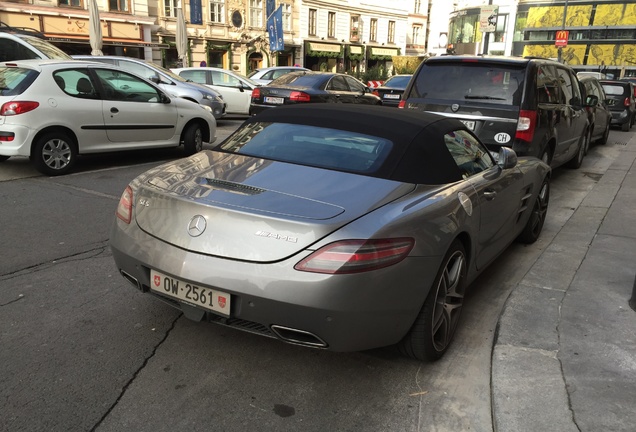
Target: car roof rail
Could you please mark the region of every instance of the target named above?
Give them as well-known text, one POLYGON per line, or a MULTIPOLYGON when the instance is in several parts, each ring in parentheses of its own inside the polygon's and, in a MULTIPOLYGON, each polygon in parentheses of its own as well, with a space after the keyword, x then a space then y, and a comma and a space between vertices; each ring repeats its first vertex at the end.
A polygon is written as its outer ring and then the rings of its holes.
POLYGON ((36 29, 28 27, 16 27, 10 26, 4 22, 0 21, 0 32, 16 34, 22 34, 34 36, 42 39, 46 39, 45 35, 41 32, 36 29))

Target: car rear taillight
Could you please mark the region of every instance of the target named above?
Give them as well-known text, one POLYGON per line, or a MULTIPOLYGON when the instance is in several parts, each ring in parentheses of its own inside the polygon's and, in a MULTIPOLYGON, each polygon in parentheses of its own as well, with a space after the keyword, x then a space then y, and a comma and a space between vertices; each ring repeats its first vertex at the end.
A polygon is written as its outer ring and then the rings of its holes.
POLYGON ((254 99, 259 99, 261 96, 261 92, 259 88, 254 88, 252 92, 251 98, 254 99))
POLYGON ((13 141, 15 137, 15 133, 11 132, 0 132, 0 142, 4 141, 5 142, 9 142, 13 141))
POLYGON ((0 108, 0 115, 6 116, 17 115, 25 113, 31 111, 35 109, 39 106, 39 103, 34 101, 13 101, 3 104, 0 108))
POLYGON ((523 141, 530 142, 532 141, 536 127, 537 114, 536 111, 524 110, 520 110, 516 133, 515 138, 523 141))
POLYGON ((310 95, 306 93, 297 91, 292 91, 290 95, 290 101, 295 102, 310 102, 310 95))
POLYGON ((127 224, 130 224, 132 217, 132 212, 133 192, 131 187, 127 186, 125 190, 122 194, 118 205, 116 213, 117 217, 127 224))
POLYGON ((624 105, 625 107, 629 107, 630 105, 630 98, 628 97, 624 99, 624 105))
POLYGON ((405 108, 406 106, 406 102, 404 99, 400 101, 398 105, 398 108, 405 108))
POLYGON ((394 238, 392 239, 348 240, 335 242, 324 246, 296 264, 295 269, 301 271, 331 274, 349 274, 374 270, 393 265, 403 260, 409 253, 414 245, 414 238, 394 238))

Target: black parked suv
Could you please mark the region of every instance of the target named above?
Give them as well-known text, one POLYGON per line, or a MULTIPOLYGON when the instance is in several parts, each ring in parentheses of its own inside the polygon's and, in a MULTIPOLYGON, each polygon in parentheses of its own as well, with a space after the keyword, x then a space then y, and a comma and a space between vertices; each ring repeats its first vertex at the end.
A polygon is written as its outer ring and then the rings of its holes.
POLYGON ((578 81, 574 72, 570 67, 548 59, 488 56, 441 56, 430 58, 421 63, 406 89, 399 107, 436 113, 456 118, 465 123, 491 151, 498 152, 501 146, 511 147, 519 155, 537 156, 554 167, 567 163, 573 168, 579 167, 587 150, 590 138, 590 129, 578 81))
POLYGON ((629 131, 636 119, 636 112, 634 84, 628 81, 600 80, 601 85, 603 88, 607 97, 607 101, 612 117, 611 124, 620 126, 623 131, 629 131))

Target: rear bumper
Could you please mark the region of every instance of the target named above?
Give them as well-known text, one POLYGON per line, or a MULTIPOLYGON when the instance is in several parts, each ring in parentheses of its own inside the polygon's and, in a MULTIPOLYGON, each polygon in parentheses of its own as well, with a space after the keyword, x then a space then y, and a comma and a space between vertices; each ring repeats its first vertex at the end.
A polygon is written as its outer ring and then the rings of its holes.
POLYGON ((628 110, 623 110, 621 111, 611 111, 611 124, 614 125, 621 125, 627 123, 632 120, 632 113, 628 110))
POLYGON ((163 242, 117 220, 113 226, 110 237, 112 253, 118 270, 143 292, 150 293, 180 309, 190 318, 207 320, 296 344, 339 351, 357 351, 391 345, 400 341, 412 326, 437 272, 440 257, 420 258, 408 258, 395 266, 357 275, 328 275, 295 271, 292 266, 308 253, 304 252, 281 262, 262 264, 233 261, 189 252, 163 242), (232 295, 229 318, 198 310, 191 306, 164 297, 150 290, 150 269, 155 269, 170 276, 232 295))
POLYGON ((33 138, 35 135, 35 131, 27 127, 9 124, 0 125, 0 133, 4 138, 0 142, 0 156, 30 156, 31 143, 33 138), (10 141, 6 140, 10 137, 12 138, 10 141))

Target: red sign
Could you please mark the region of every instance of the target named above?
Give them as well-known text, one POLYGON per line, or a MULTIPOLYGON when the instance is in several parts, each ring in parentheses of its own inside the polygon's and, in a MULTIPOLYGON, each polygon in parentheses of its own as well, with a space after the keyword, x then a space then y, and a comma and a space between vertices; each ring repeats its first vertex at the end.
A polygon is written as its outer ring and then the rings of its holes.
POLYGON ((559 30, 556 32, 555 45, 557 47, 566 47, 567 45, 569 35, 569 31, 565 30, 559 30))

